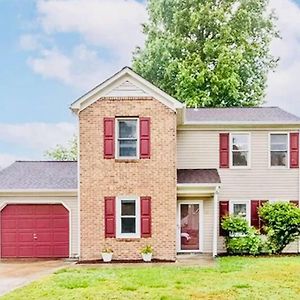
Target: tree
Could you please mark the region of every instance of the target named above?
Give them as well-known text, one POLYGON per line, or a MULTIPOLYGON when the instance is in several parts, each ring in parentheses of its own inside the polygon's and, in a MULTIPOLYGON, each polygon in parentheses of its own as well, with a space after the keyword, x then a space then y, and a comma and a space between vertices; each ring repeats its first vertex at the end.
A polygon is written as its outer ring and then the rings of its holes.
POLYGON ((77 160, 78 150, 78 144, 77 137, 73 135, 73 138, 69 141, 67 146, 60 145, 60 144, 56 146, 56 147, 45 152, 45 156, 53 160, 70 161, 75 161, 77 160))
POLYGON ((274 22, 276 18, 273 12, 267 13, 268 0, 148 0, 149 22, 143 25, 143 31, 146 35, 145 49, 137 48, 133 56, 133 69, 142 76, 168 93, 191 107, 199 106, 204 107, 255 106, 262 104, 265 93, 267 75, 269 71, 275 69, 277 61, 270 53, 270 43, 274 37, 278 37, 274 22))
POLYGON ((266 204, 259 209, 259 214, 263 221, 265 225, 265 230, 267 233, 268 239, 271 249, 276 253, 281 253, 286 246, 290 243, 296 240, 300 235, 300 209, 293 204, 285 202, 277 202, 272 204, 268 203, 266 204))

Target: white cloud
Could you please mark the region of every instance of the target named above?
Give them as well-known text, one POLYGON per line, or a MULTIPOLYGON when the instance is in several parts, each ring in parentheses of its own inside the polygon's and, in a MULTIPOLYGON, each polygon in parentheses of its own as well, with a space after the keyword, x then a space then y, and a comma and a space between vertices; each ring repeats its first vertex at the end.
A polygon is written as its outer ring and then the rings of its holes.
POLYGON ((293 0, 271 0, 270 7, 275 8, 278 19, 278 26, 282 39, 274 41, 272 45, 272 50, 273 54, 280 57, 279 65, 275 73, 270 74, 268 82, 269 85, 267 93, 267 105, 274 105, 279 106, 293 113, 300 115, 300 86, 299 82, 300 74, 300 8, 293 0))
POLYGON ((20 37, 19 42, 22 49, 30 51, 37 50, 40 46, 38 39, 39 38, 35 35, 29 34, 25 34, 20 37))
POLYGON ((63 0, 59 1, 53 0, 38 0, 37 5, 37 22, 41 28, 40 41, 39 50, 31 33, 20 38, 22 48, 28 50, 36 50, 28 60, 28 64, 36 73, 48 78, 54 79, 83 90, 90 88, 100 82, 125 65, 130 64, 133 51, 137 45, 142 45, 144 40, 140 25, 147 19, 145 4, 134 0, 63 0), (55 39, 56 33, 63 34, 76 34, 80 42, 70 50, 64 49, 64 44, 55 39), (52 40, 52 44, 48 40, 52 40))
POLYGON ((28 63, 35 72, 42 75, 44 77, 58 80, 68 85, 71 85, 81 89, 87 89, 92 87, 111 75, 111 73, 117 70, 116 67, 100 58, 97 51, 91 50, 86 46, 82 44, 75 47, 69 55, 63 53, 56 49, 46 50, 41 51, 37 57, 32 57, 28 59, 28 63))
POLYGON ((37 6, 40 21, 45 31, 51 34, 57 32, 74 33, 79 33, 85 42, 98 46, 110 49, 116 52, 121 56, 128 57, 134 46, 139 45, 143 42, 143 37, 140 24, 145 21, 147 16, 144 4, 134 0, 88 0, 64 0, 60 1, 52 0, 48 1, 40 0, 37 6))
POLYGON ((65 122, 66 123, 35 123, 13 124, 0 124, 0 142, 4 143, 8 143, 19 147, 31 149, 40 151, 44 151, 59 144, 66 144, 69 139, 76 133, 76 127, 74 124, 65 122))

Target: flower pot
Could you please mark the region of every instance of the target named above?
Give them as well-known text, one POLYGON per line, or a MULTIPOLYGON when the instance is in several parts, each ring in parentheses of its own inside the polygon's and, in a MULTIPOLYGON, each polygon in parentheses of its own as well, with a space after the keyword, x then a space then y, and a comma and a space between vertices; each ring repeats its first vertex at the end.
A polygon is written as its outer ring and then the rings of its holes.
POLYGON ((151 262, 152 258, 152 253, 142 253, 142 258, 144 262, 151 262))
POLYGON ((111 262, 113 254, 114 253, 102 253, 102 258, 104 262, 111 262))

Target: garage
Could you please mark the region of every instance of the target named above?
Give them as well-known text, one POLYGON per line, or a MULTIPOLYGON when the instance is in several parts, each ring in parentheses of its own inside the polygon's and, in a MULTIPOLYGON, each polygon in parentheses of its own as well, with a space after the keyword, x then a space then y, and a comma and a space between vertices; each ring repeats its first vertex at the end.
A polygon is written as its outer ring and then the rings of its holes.
POLYGON ((4 207, 1 212, 1 258, 60 258, 69 257, 69 212, 63 205, 59 204, 9 204, 4 207))

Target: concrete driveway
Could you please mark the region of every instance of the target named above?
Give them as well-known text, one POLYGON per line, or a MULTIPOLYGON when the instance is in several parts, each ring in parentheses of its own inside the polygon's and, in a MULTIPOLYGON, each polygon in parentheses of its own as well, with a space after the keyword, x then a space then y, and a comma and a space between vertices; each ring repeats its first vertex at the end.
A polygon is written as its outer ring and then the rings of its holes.
POLYGON ((44 260, 22 260, 18 261, 4 260, 0 260, 0 296, 1 296, 15 289, 25 285, 44 276, 52 273, 61 268, 66 267, 71 264, 62 260, 54 260, 50 261, 44 260))

